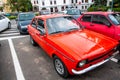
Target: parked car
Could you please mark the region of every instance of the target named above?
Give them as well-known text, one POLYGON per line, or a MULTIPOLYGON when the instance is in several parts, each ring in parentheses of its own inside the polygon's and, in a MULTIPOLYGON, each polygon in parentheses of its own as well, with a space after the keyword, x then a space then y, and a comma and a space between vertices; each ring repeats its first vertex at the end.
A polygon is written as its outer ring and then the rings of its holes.
POLYGON ((0 15, 0 32, 6 29, 10 29, 11 27, 11 25, 10 20, 6 17, 2 15, 0 15))
MULTIPOLYGON (((120 13, 116 12, 118 13, 112 12, 88 12, 84 13, 81 17, 79 17, 78 21, 84 26, 88 29, 95 31, 108 36, 117 40, 120 42, 120 13)), ((120 51, 120 48, 118 48, 119 49, 120 51)))
POLYGON ((80 17, 82 14, 80 10, 81 9, 73 8, 69 8, 65 10, 65 13, 71 15, 76 19, 80 17))
POLYGON ((44 49, 51 58, 53 58, 53 61, 55 69, 58 74, 63 77, 67 77, 70 73, 71 75, 78 74, 82 74, 91 70, 99 66, 108 61, 112 56, 115 51, 116 53, 116 47, 118 43, 117 41, 111 38, 95 32, 82 28, 78 21, 71 16, 70 15, 56 14, 52 14, 50 15, 46 15, 36 16, 32 21, 30 25, 28 25, 28 31, 30 35, 30 40, 33 45, 37 44, 44 49))
POLYGON ((23 12, 25 13, 20 13, 18 14, 18 18, 16 19, 17 23, 17 27, 21 35, 22 34, 27 34, 28 32, 27 31, 27 27, 30 23, 33 18, 34 16, 35 18, 35 14, 31 12, 23 12))

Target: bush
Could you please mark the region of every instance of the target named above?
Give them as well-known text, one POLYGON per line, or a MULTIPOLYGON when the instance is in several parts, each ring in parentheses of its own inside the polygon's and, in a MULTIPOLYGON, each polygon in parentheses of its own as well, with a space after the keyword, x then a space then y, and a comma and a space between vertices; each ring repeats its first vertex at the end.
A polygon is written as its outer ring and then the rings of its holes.
POLYGON ((118 12, 120 12, 120 8, 113 8, 113 11, 118 12))
POLYGON ((93 6, 89 8, 88 7, 88 11, 107 11, 109 7, 103 6, 93 6))
POLYGON ((15 19, 18 17, 16 16, 8 16, 8 17, 10 20, 15 19))

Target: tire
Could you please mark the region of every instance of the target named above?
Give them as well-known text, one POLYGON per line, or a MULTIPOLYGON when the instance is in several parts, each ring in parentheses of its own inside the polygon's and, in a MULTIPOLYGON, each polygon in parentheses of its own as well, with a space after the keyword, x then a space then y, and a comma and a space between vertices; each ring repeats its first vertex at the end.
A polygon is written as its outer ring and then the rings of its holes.
POLYGON ((33 46, 36 46, 37 44, 30 35, 30 41, 33 46))
POLYGON ((8 29, 11 29, 11 23, 9 21, 8 25, 8 29))
POLYGON ((62 61, 56 56, 55 55, 53 59, 54 67, 55 69, 58 74, 64 78, 67 78, 69 75, 68 71, 66 67, 62 61))

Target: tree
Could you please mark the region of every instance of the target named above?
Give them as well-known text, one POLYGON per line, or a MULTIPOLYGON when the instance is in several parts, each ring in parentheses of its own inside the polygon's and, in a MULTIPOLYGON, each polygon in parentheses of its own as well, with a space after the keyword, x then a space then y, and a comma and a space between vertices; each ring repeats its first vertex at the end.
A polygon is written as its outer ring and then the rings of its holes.
POLYGON ((19 12, 20 11, 25 12, 33 10, 32 9, 32 5, 30 0, 8 0, 7 4, 5 5, 9 5, 12 11, 16 11, 19 12))

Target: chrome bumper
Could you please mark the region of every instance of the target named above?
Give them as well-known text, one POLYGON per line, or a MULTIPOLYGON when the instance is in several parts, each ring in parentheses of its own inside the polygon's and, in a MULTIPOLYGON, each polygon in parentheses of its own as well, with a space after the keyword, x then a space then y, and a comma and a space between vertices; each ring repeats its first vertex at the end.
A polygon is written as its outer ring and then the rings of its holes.
POLYGON ((116 51, 113 55, 113 56, 105 60, 91 66, 82 70, 78 71, 77 71, 73 69, 72 70, 73 73, 76 74, 83 74, 99 66, 105 63, 115 56, 115 55, 119 53, 119 51, 116 51))

